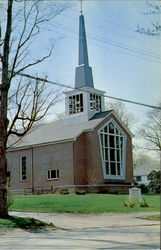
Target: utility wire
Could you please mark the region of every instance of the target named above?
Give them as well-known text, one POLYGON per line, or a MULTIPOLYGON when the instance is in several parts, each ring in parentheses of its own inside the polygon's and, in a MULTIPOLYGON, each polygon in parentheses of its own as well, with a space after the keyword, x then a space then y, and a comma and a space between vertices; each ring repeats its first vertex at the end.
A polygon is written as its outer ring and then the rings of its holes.
MULTIPOLYGON (((110 21, 106 19, 103 19, 99 17, 95 17, 91 15, 87 14, 85 15, 88 16, 91 18, 104 23, 109 23, 117 27, 118 28, 119 27, 123 29, 125 29, 131 31, 132 31, 131 28, 123 25, 121 25, 117 23, 110 21)), ((146 41, 141 39, 133 38, 144 42, 148 42, 146 41)), ((152 45, 157 45, 157 43, 149 42, 148 43, 154 44, 152 45)), ((160 41, 161 40, 157 37, 155 37, 156 39, 160 41)))
MULTIPOLYGON (((135 47, 130 47, 123 43, 119 43, 115 41, 107 39, 105 39, 101 37, 94 35, 87 35, 89 34, 85 35, 89 38, 94 39, 99 39, 102 43, 102 41, 107 43, 112 42, 110 43, 115 43, 116 45, 125 46, 125 48, 129 48, 139 52, 141 53, 145 53, 149 55, 149 56, 153 56, 159 59, 161 59, 161 57, 159 55, 155 54, 152 53, 146 50, 139 49, 135 47)), ((74 30, 72 27, 68 26, 55 22, 54 24, 54 28, 56 26, 68 31, 78 34, 79 34, 78 30, 74 30)), ((51 31, 53 31, 52 29, 51 31)), ((53 24, 52 25, 53 27, 53 24)))
MULTIPOLYGON (((41 77, 34 76, 27 74, 18 72, 14 72, 15 75, 18 75, 28 78, 35 80, 36 80, 48 83, 54 85, 70 89, 75 90, 75 88, 69 85, 67 85, 51 81, 44 78, 39 78, 41 77)), ((150 108, 158 109, 161 110, 161 107, 156 106, 143 103, 130 100, 126 99, 124 99, 120 98, 107 95, 104 95, 104 97, 113 99, 129 103, 142 106, 150 108)), ((81 91, 90 93, 91 92, 87 90, 81 89, 81 91)), ((0 69, 1 71, 3 70, 1 69, 0 69)))
MULTIPOLYGON (((142 50, 134 47, 130 47, 125 44, 116 42, 112 40, 102 38, 97 36, 91 35, 87 35, 86 34, 87 38, 101 42, 107 44, 118 47, 119 48, 131 51, 135 53, 137 53, 145 56, 154 58, 155 59, 160 60, 161 58, 159 55, 156 55, 152 53, 145 50, 142 50)), ((61 23, 54 22, 54 26, 58 26, 57 27, 65 30, 68 31, 78 34, 78 31, 74 30, 72 27, 60 24, 61 23)))
POLYGON ((152 151, 160 151, 160 149, 156 149, 152 148, 142 147, 134 146, 134 151, 136 147, 136 149, 142 149, 152 151))
MULTIPOLYGON (((93 44, 92 45, 106 49, 108 49, 121 53, 125 55, 127 55, 137 58, 142 59, 148 61, 149 61, 149 58, 146 58, 145 55, 141 56, 142 55, 137 55, 131 54, 128 52, 124 51, 120 49, 120 50, 115 48, 107 47, 105 43, 105 46, 99 45, 101 44, 96 44, 95 42, 91 41, 93 39, 90 39, 89 44, 93 44)), ((150 59, 150 62, 154 62, 158 64, 158 59, 152 59, 154 58, 150 59)), ((54 33, 56 32, 48 28, 41 28, 50 32, 54 32, 54 33)), ((78 32, 74 31, 69 31, 75 34, 78 34, 78 32)), ((77 38, 77 36, 73 36, 73 39, 79 40, 77 38)), ((68 31, 70 30, 64 29, 62 29, 68 31)), ((57 26, 54 27, 59 29, 59 27, 55 27, 57 26)), ((59 33, 62 34, 63 36, 63 33, 59 33)), ((110 44, 109 46, 111 46, 110 44)))
MULTIPOLYGON (((141 39, 125 33, 119 32, 119 31, 107 28, 107 26, 106 25, 102 25, 102 26, 97 24, 93 22, 88 21, 88 19, 86 19, 86 24, 88 24, 92 26, 92 27, 96 27, 100 29, 114 33, 115 33, 122 36, 126 38, 129 38, 133 40, 138 40, 136 41, 142 42, 153 45, 153 46, 157 46, 158 48, 158 43, 156 43, 149 41, 141 39)), ((114 24, 114 23, 107 20, 101 19, 97 16, 98 17, 96 17, 86 14, 87 18, 88 16, 93 19, 94 19, 98 22, 99 21, 103 23, 108 22, 106 23, 114 24)), ((71 19, 76 20, 76 18, 71 16, 66 15, 61 13, 60 15, 68 19, 71 19)), ((136 31, 135 31, 130 28, 128 28, 131 32, 136 33, 136 31)), ((118 25, 119 27, 120 25, 115 23, 118 29, 118 25)), ((122 25, 121 26, 122 28, 122 25)))

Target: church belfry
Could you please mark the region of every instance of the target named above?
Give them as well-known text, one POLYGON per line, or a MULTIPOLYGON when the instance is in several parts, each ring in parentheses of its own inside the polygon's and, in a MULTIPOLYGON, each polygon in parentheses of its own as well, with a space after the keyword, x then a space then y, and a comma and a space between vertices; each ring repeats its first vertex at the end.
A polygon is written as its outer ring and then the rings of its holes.
POLYGON ((78 62, 78 66, 76 67, 75 76, 75 90, 66 92, 65 104, 66 122, 69 123, 74 123, 87 121, 93 117, 95 113, 101 112, 104 111, 104 92, 100 90, 95 89, 94 86, 93 80, 92 69, 89 65, 88 54, 86 34, 84 16, 81 9, 81 12, 79 18, 79 45, 78 62))

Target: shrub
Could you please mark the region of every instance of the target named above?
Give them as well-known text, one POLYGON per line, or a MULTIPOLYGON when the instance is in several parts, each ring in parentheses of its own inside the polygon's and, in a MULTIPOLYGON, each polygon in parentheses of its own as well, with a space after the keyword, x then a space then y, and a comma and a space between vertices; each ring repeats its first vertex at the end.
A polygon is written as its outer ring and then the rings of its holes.
POLYGON ((141 184, 138 186, 141 190, 142 193, 148 193, 149 191, 149 187, 146 185, 142 183, 143 184, 141 184))
POLYGON ((149 182, 149 187, 151 190, 152 191, 156 193, 160 193, 160 185, 161 175, 161 171, 157 171, 153 170, 149 175, 150 183, 149 182))
POLYGON ((107 194, 108 192, 108 190, 104 189, 99 189, 98 192, 98 194, 107 194))
POLYGON ((128 207, 133 208, 135 206, 135 202, 133 201, 128 200, 123 202, 125 207, 128 207))
POLYGON ((143 199, 140 203, 140 207, 149 207, 147 202, 146 201, 144 197, 143 199))
POLYGON ((109 189, 108 194, 119 194, 119 191, 117 190, 110 190, 109 189))
POLYGON ((67 189, 60 189, 59 192, 61 194, 69 194, 69 190, 67 189))
POLYGON ((86 194, 85 190, 81 190, 83 189, 79 190, 75 190, 75 193, 78 195, 85 195, 86 194))

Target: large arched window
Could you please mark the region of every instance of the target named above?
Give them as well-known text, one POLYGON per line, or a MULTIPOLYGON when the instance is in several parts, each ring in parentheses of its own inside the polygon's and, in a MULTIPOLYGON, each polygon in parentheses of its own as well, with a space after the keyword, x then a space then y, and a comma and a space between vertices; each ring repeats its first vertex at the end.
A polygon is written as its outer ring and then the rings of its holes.
POLYGON ((105 179, 125 179, 125 169, 126 149, 126 136, 121 129, 112 118, 108 123, 103 126, 99 131, 99 135, 101 152, 102 163, 104 176, 105 179))

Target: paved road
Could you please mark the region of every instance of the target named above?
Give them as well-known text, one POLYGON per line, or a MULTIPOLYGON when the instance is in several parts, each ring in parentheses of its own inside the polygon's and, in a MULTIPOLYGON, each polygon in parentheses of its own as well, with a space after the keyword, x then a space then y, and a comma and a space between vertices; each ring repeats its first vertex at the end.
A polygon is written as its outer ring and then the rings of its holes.
POLYGON ((157 249, 159 250, 160 238, 160 226, 158 222, 149 221, 135 218, 144 214, 107 214, 99 215, 59 214, 17 213, 13 213, 20 216, 31 216, 48 222, 52 222, 61 229, 46 232, 34 233, 18 229, 6 234, 0 235, 0 250, 17 250, 21 249, 26 250, 39 250, 43 249, 46 250, 50 249, 59 250, 94 250, 117 249, 121 250, 128 249, 135 249, 139 250, 146 249, 150 250, 157 249))

